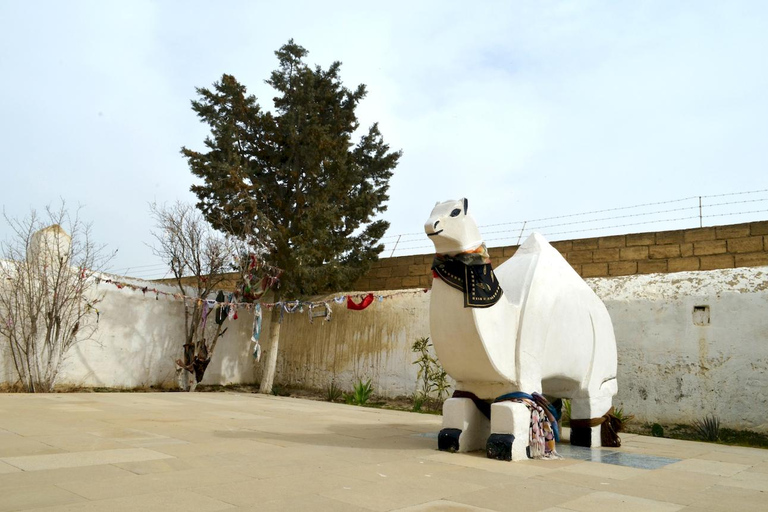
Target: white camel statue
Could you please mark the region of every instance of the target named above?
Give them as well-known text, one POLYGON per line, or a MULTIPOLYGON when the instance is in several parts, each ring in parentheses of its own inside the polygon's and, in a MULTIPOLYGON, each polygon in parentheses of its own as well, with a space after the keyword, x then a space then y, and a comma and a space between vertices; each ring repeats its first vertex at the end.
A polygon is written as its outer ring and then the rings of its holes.
MULTIPOLYGON (((472 393, 482 400, 491 400, 510 392, 540 393, 555 397, 571 399, 571 444, 601 447, 601 423, 612 408, 612 398, 617 392, 617 353, 612 323, 604 304, 565 260, 541 235, 533 233, 520 247, 513 257, 491 272, 490 266, 471 266, 485 247, 474 219, 467 212, 468 200, 438 202, 425 225, 425 231, 434 244, 437 255, 430 307, 431 336, 438 358, 449 375, 455 379, 457 390, 472 393), (467 283, 463 292, 457 284, 467 283), (495 287, 494 271, 500 288, 495 287)), ((526 459, 531 412, 522 404, 511 402, 492 403, 489 421, 469 398, 450 398, 444 403, 440 448, 453 451, 470 451, 487 448, 490 457, 513 460, 526 459)))

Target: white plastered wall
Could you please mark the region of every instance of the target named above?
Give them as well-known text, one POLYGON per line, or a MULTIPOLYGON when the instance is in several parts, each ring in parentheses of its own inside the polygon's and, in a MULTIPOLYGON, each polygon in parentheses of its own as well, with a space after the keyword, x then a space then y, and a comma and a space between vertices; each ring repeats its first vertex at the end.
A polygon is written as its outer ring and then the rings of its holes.
POLYGON ((400 292, 382 291, 369 307, 361 311, 346 309, 346 303, 338 305, 329 297, 333 315, 329 322, 317 317, 310 324, 307 311, 284 316, 280 337, 280 351, 277 367, 277 382, 317 389, 324 389, 332 382, 348 392, 358 380, 371 380, 376 394, 393 397, 412 394, 416 388, 418 367, 412 363, 417 356, 410 349, 417 338, 429 336, 429 294, 421 290, 400 292))
MULTIPOLYGON (((724 426, 768 431, 768 267, 719 270, 590 279, 586 281, 606 304, 613 322, 617 340, 619 392, 614 403, 642 422, 688 423, 707 414, 717 414, 724 426), (709 325, 694 324, 695 306, 708 306, 709 325)), ((281 351, 276 382, 323 389, 335 378, 336 384, 348 391, 357 380, 371 378, 376 393, 388 396, 409 395, 417 388, 417 369, 411 347, 416 338, 429 335, 429 294, 418 291, 377 301, 364 311, 352 311, 334 303, 331 322, 318 318, 310 325, 307 314, 286 314, 281 331, 281 351)), ((84 342, 73 349, 61 375, 60 382, 79 385, 125 387, 157 385, 174 378, 174 360, 180 357, 183 337, 183 314, 181 301, 130 290, 102 282, 98 289, 106 294, 102 303, 99 329, 94 340, 84 342)), ((261 366, 252 360, 250 337, 253 312, 242 310, 219 343, 203 384, 250 383, 258 380, 261 366)), ((14 381, 12 364, 3 344, 0 354, 0 381, 14 381)), ((269 313, 265 311, 261 341, 269 340, 269 313)))
MULTIPOLYGON (((640 422, 689 423, 710 414, 717 414, 724 426, 768 431, 768 267, 719 270, 587 279, 587 283, 606 304, 614 326, 618 353, 618 393, 614 403, 640 422), (706 313, 710 323, 701 325, 694 324, 694 315, 699 323, 706 313)), ((349 311, 336 307, 332 322, 310 324, 304 315, 286 316, 282 328, 277 382, 323 388, 332 381, 349 390, 356 380, 371 378, 376 392, 388 396, 406 395, 414 392, 417 385, 415 355, 409 349, 415 339, 429 334, 428 310, 429 294, 417 293, 376 302, 365 311, 349 311)))
MULTIPOLYGON (((175 360, 182 357, 184 338, 184 317, 182 301, 171 296, 160 294, 157 299, 151 288, 172 294, 179 291, 172 287, 131 279, 131 284, 141 287, 147 286, 150 290, 145 293, 126 287, 119 289, 113 284, 102 281, 94 292, 104 295, 103 301, 97 304, 99 315, 98 329, 92 339, 78 343, 69 351, 56 383, 90 387, 109 387, 130 388, 140 386, 156 386, 175 382, 175 360)), ((251 354, 250 338, 253 315, 252 311, 239 309, 237 321, 227 321, 225 325, 229 329, 217 344, 213 358, 204 376, 203 384, 249 383, 254 381, 256 365, 251 354)), ((16 382, 15 371, 4 340, 0 352, 0 381, 5 382, 16 382)), ((209 333, 215 329, 213 313, 209 317, 209 333)))
POLYGON ((717 415, 726 427, 768 431, 768 267, 758 267, 593 279, 586 280, 606 304, 612 318, 617 339, 619 391, 615 402, 643 422, 675 423, 688 424, 709 414, 717 415))

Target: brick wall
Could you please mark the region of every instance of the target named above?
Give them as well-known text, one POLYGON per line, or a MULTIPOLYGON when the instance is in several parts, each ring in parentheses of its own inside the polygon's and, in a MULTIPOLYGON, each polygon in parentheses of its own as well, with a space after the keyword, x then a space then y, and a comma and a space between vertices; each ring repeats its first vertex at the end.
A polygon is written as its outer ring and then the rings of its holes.
MULTIPOLYGON (((768 220, 750 223, 680 230, 621 235, 554 242, 552 244, 582 277, 607 277, 637 274, 666 273, 694 270, 707 270, 768 265, 768 220)), ((431 286, 431 270, 432 254, 381 259, 375 263, 372 269, 355 284, 354 290, 387 290, 431 286)), ((494 265, 499 265, 515 253, 517 246, 489 248, 494 265)))

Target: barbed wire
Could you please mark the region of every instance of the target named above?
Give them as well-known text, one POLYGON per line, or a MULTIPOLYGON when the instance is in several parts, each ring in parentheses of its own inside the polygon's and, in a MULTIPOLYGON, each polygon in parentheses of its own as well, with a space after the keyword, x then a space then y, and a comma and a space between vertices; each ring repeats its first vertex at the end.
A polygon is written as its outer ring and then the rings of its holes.
POLYGON ((703 198, 718 197, 722 197, 740 195, 752 194, 759 193, 768 192, 768 189, 761 189, 763 190, 747 191, 728 193, 709 195, 697 196, 703 198))
MULTIPOLYGON (((676 203, 698 199, 733 196, 768 192, 768 189, 749 191, 697 196, 692 196, 684 198, 662 201, 646 203, 635 205, 611 208, 578 213, 533 219, 525 221, 512 221, 501 223, 478 225, 479 228, 495 227, 505 225, 520 225, 522 224, 582 216, 632 209, 676 203)), ((401 236, 424 235, 420 232, 414 233, 406 233, 398 235, 387 235, 381 240, 400 237, 401 236)), ((741 202, 729 202, 707 205, 712 206, 727 204, 737 204, 741 202)), ((767 199, 762 199, 754 201, 764 201, 767 199)), ((667 210, 669 211, 678 211, 677 210, 667 210)), ((695 206, 690 208, 697 208, 695 206)))
MULTIPOLYGON (((705 199, 709 199, 767 193, 768 189, 687 197, 678 199, 596 210, 585 212, 545 217, 523 221, 515 221, 482 225, 478 226, 484 235, 508 235, 485 238, 485 242, 490 242, 516 239, 518 244, 523 236, 539 230, 546 237, 603 231, 653 224, 699 221, 699 227, 703 225, 704 219, 742 215, 749 215, 768 212, 768 210, 741 210, 724 213, 711 213, 712 208, 733 207, 738 205, 764 202, 768 201, 768 197, 733 201, 720 201, 707 204, 705 199), (697 201, 695 205, 595 218, 586 218, 565 222, 542 224, 542 222, 591 216, 604 213, 623 211, 684 202, 697 201), (595 226, 595 224, 623 219, 648 217, 697 210, 699 215, 657 218, 634 222, 617 223, 595 226), (583 226, 578 229, 551 231, 545 230, 568 226, 583 226), (508 229, 486 231, 482 228, 491 228, 509 225, 508 229)), ((427 243, 423 232, 388 235, 386 238, 395 242, 385 242, 385 253, 394 254, 433 248, 431 244, 427 243)))
MULTIPOLYGON (((554 237, 601 231, 609 232, 621 228, 629 228, 654 224, 691 222, 697 220, 701 226, 704 220, 740 215, 748 215, 768 213, 768 209, 725 212, 712 212, 712 209, 726 207, 737 208, 737 205, 758 203, 768 201, 768 197, 730 201, 720 201, 707 204, 706 199, 742 196, 766 193, 768 189, 697 196, 602 209, 578 213, 559 215, 519 221, 512 221, 482 225, 478 226, 485 237, 485 242, 515 241, 519 243, 522 237, 534 231, 540 231, 545 237, 554 237), (586 218, 594 215, 682 203, 688 201, 696 201, 693 205, 594 218, 586 218), (656 218, 634 222, 614 223, 610 225, 594 225, 604 222, 664 215, 681 212, 697 211, 699 215, 656 218), (583 226, 577 229, 546 231, 555 228, 570 227, 583 226), (485 228, 491 228, 509 225, 508 229, 486 231, 485 228), (566 222, 546 223, 552 221, 578 218, 583 218, 566 222), (506 236, 487 236, 509 234, 506 236)), ((386 235, 380 239, 386 247, 382 254, 389 256, 422 250, 430 250, 434 247, 428 242, 423 231, 416 232, 386 235)), ((139 271, 131 277, 143 279, 161 279, 169 275, 170 271, 164 263, 126 267, 114 274, 123 275, 132 271, 139 271)), ((681 227, 695 227, 689 225, 681 227)))
POLYGON ((108 272, 117 275, 122 275, 135 271, 141 273, 154 272, 152 271, 165 270, 168 264, 162 263, 152 265, 140 266, 122 267, 118 269, 109 269, 108 272))
POLYGON ((704 218, 713 217, 718 217, 738 215, 746 214, 763 213, 768 213, 768 209, 764 210, 754 210, 742 212, 737 212, 717 214, 708 215, 704 216, 704 218))
MULTIPOLYGON (((675 212, 689 210, 699 208, 695 206, 693 207, 680 208, 674 209, 664 210, 657 212, 649 212, 637 214, 612 217, 607 217, 589 220, 589 222, 599 222, 603 221, 637 217, 641 216, 675 212)), ((587 221, 575 221, 571 222, 536 226, 529 226, 528 229, 544 229, 553 227, 557 227, 581 224, 585 223, 587 221)), ((498 231, 485 232, 488 234, 496 234, 506 232, 510 232, 510 230, 504 230, 498 231)))
POLYGON ((580 216, 590 215, 630 209, 651 206, 674 203, 694 199, 694 197, 651 203, 647 203, 639 205, 621 207, 598 210, 588 212, 576 213, 530 220, 526 221, 517 221, 479 226, 480 227, 493 227, 511 224, 523 224, 527 222, 536 222, 569 218, 580 216))

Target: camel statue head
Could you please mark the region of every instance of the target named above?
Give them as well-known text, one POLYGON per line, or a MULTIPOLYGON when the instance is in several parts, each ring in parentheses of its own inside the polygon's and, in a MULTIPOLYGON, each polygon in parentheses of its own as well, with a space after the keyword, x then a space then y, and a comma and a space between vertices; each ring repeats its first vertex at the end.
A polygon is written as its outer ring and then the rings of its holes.
POLYGON ((453 255, 475 249, 483 243, 475 221, 468 213, 468 200, 464 198, 457 200, 451 200, 436 204, 424 226, 426 234, 432 240, 437 254, 453 255))

